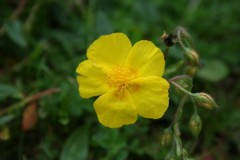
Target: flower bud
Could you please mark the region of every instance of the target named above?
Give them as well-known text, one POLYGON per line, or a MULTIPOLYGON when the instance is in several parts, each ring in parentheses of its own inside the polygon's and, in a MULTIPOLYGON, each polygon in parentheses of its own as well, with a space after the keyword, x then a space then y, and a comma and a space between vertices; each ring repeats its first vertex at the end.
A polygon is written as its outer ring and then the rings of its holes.
POLYGON ((199 115, 197 114, 193 114, 189 122, 189 128, 193 136, 196 137, 198 136, 201 130, 202 126, 201 120, 199 115))
POLYGON ((191 66, 186 66, 185 70, 184 71, 185 74, 190 76, 193 77, 196 73, 198 67, 196 66, 189 65, 191 66))
POLYGON ((218 108, 218 107, 214 100, 209 94, 202 92, 198 93, 195 93, 193 96, 193 98, 195 102, 197 105, 202 107, 206 109, 210 109, 209 110, 211 109, 218 108))
POLYGON ((162 146, 167 146, 171 145, 173 137, 172 132, 172 130, 171 129, 168 129, 164 130, 164 131, 161 137, 160 141, 162 146))
POLYGON ((194 66, 198 66, 199 64, 199 57, 197 53, 197 52, 192 49, 186 48, 185 50, 185 54, 187 61, 188 64, 194 66))
MULTIPOLYGON (((192 91, 192 85, 193 87, 192 82, 192 77, 188 76, 185 77, 177 80, 175 82, 181 86, 181 87, 190 92, 192 91)), ((179 95, 183 96, 184 94, 184 92, 179 89, 180 88, 175 87, 176 93, 179 95)))

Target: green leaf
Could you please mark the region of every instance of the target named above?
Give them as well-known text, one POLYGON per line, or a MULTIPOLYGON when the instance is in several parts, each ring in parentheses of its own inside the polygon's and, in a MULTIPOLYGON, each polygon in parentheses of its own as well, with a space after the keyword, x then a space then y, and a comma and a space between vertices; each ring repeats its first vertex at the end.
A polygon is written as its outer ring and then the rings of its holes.
POLYGON ((226 64, 219 60, 211 60, 213 61, 209 61, 201 68, 200 68, 197 75, 201 78, 212 82, 218 82, 225 78, 229 73, 229 69, 226 64))
POLYGON ((15 118, 15 116, 11 114, 7 114, 9 115, 1 116, 0 119, 0 126, 1 126, 7 123, 8 122, 9 122, 15 118))
POLYGON ((127 144, 125 140, 120 133, 118 129, 111 129, 111 130, 108 128, 100 126, 97 133, 94 134, 93 139, 94 143, 96 143, 95 145, 99 146, 104 149, 108 151, 103 159, 104 160, 118 159, 116 157, 122 156, 120 158, 123 156, 123 158, 128 155, 119 155, 121 151, 123 151, 127 146, 127 144))
POLYGON ((11 39, 17 44, 22 47, 26 47, 27 46, 27 42, 24 36, 22 28, 22 24, 17 20, 10 20, 12 21, 7 21, 4 25, 4 27, 6 31, 6 32, 11 39))
POLYGON ((68 138, 65 143, 62 151, 61 154, 60 160, 83 160, 87 159, 89 143, 88 134, 88 127, 83 127, 74 131, 68 138))
POLYGON ((105 128, 101 127, 100 129, 99 127, 98 133, 94 134, 93 139, 95 143, 96 143, 103 148, 107 149, 108 150, 113 150, 114 148, 118 148, 118 146, 121 146, 125 144, 125 143, 121 136, 120 135, 119 130, 116 129, 110 130, 107 128, 105 128))
POLYGON ((77 85, 75 85, 75 79, 72 79, 74 84, 74 85, 70 83, 67 81, 62 81, 61 85, 60 87, 62 92, 59 97, 61 102, 61 107, 59 111, 61 119, 62 118, 68 118, 68 116, 81 117, 85 110, 86 111, 93 112, 93 105, 94 99, 84 99, 79 96, 79 91, 78 93, 77 85))
POLYGON ((182 60, 178 62, 174 64, 173 64, 165 69, 164 75, 166 76, 170 76, 168 75, 172 74, 176 72, 183 66, 184 62, 183 60, 182 60))
POLYGON ((116 160, 126 160, 128 156, 128 152, 126 150, 122 150, 124 151, 121 151, 118 155, 116 160))
POLYGON ((6 84, 0 84, 0 101, 4 99, 9 96, 11 96, 17 98, 21 98, 22 94, 14 87, 10 85, 6 84))

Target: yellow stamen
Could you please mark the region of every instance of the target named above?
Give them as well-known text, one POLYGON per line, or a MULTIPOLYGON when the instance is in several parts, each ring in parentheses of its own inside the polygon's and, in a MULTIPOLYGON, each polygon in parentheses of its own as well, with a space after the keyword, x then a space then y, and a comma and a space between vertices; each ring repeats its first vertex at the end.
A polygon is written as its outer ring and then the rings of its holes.
POLYGON ((136 73, 133 71, 125 67, 119 66, 115 66, 111 71, 107 73, 107 82, 110 87, 114 87, 116 90, 116 94, 117 94, 128 87, 131 83, 130 81, 136 77, 136 73))

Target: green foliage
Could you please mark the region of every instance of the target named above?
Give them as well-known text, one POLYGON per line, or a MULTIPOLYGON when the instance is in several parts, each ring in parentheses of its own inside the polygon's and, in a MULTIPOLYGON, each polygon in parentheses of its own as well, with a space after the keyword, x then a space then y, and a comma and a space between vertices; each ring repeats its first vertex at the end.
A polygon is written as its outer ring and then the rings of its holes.
POLYGON ((221 61, 217 60, 210 60, 212 61, 208 61, 206 65, 205 65, 200 69, 198 73, 198 77, 203 78, 201 79, 207 80, 213 82, 218 82, 224 79, 229 74, 229 70, 226 64, 221 61))
POLYGON ((6 32, 11 40, 15 42, 15 43, 21 47, 25 47, 27 46, 27 42, 25 38, 22 30, 22 26, 20 22, 17 20, 11 21, 11 20, 7 22, 6 22, 3 27, 6 29, 6 32))
MULTIPOLYGON (((164 30, 171 32, 177 25, 184 25, 192 35, 195 43, 196 49, 200 56, 200 68, 195 79, 192 91, 206 91, 215 97, 220 109, 216 111, 208 111, 200 109, 202 124, 202 129, 199 142, 189 141, 188 118, 192 114, 191 103, 187 103, 186 108, 190 107, 182 116, 181 122, 187 126, 180 126, 183 136, 182 140, 184 147, 188 150, 192 148, 191 156, 201 159, 218 159, 222 157, 233 160, 237 159, 240 152, 239 128, 240 124, 239 103, 240 88, 239 79, 240 75, 239 40, 239 8, 240 0, 226 1, 222 0, 216 1, 203 1, 197 0, 193 1, 181 0, 172 2, 165 0, 141 0, 137 1, 131 0, 88 0, 72 0, 68 1, 62 0, 39 0, 27 1, 1 0, 0 5, 0 140, 0 160, 17 159, 53 160, 57 159, 68 160, 82 159, 93 160, 110 160, 145 159, 154 160, 163 159, 169 152, 169 148, 161 146, 160 138, 163 131, 171 122, 177 105, 178 95, 172 94, 170 107, 164 117, 159 120, 146 120, 140 119, 136 124, 113 130, 101 126, 98 121, 93 108, 94 99, 83 99, 79 96, 75 70, 79 63, 86 58, 86 49, 93 41, 101 35, 113 32, 125 32, 133 42, 143 39, 151 40, 164 51, 165 47, 159 39, 164 30), (33 130, 23 131, 21 127, 22 119, 25 108, 33 97, 38 109, 38 121, 33 130), (5 126, 10 130, 10 140, 1 140, 2 130, 5 126), (59 92, 50 92, 55 89, 59 92), (195 143, 197 147, 192 147, 195 143), (186 145, 184 140, 188 141, 186 145)), ((169 49, 165 77, 170 78, 182 71, 183 62, 179 61, 183 56, 178 46, 169 49)))
POLYGON ((63 150, 61 153, 60 159, 63 160, 74 160, 78 159, 85 160, 87 159, 89 144, 89 137, 88 128, 86 127, 82 128, 80 128, 74 131, 68 138, 64 145, 63 150))
POLYGON ((20 92, 13 86, 5 84, 0 84, 0 100, 3 100, 8 97, 11 96, 16 98, 19 97, 19 98, 22 97, 21 92, 20 92))

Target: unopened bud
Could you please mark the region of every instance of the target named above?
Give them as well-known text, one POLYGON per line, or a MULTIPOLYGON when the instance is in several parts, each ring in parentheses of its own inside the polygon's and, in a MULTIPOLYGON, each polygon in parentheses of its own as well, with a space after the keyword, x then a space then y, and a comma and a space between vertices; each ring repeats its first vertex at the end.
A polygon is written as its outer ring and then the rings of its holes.
POLYGON ((202 107, 206 109, 210 109, 209 110, 211 109, 218 108, 218 107, 214 100, 209 94, 202 92, 198 93, 195 93, 193 96, 193 98, 195 102, 197 105, 202 107))
POLYGON ((199 115, 197 114, 193 114, 189 122, 189 128, 193 136, 196 137, 198 136, 201 130, 202 126, 201 120, 199 115))
POLYGON ((168 129, 164 130, 164 131, 161 137, 161 145, 163 146, 167 146, 171 145, 173 137, 172 130, 171 129, 168 129))
POLYGON ((196 73, 198 67, 197 66, 193 66, 189 65, 191 66, 186 66, 185 71, 184 69, 185 74, 190 76, 193 77, 196 73))
MULTIPOLYGON (((181 86, 181 87, 190 92, 192 91, 192 85, 193 87, 192 82, 192 77, 188 76, 184 76, 186 77, 176 80, 175 82, 181 86)), ((177 94, 182 96, 183 94, 184 96, 184 92, 179 89, 180 88, 175 87, 175 89, 177 94)))
POLYGON ((185 51, 185 55, 187 59, 187 63, 190 65, 194 66, 198 66, 199 64, 199 57, 197 52, 192 49, 186 48, 185 51))

